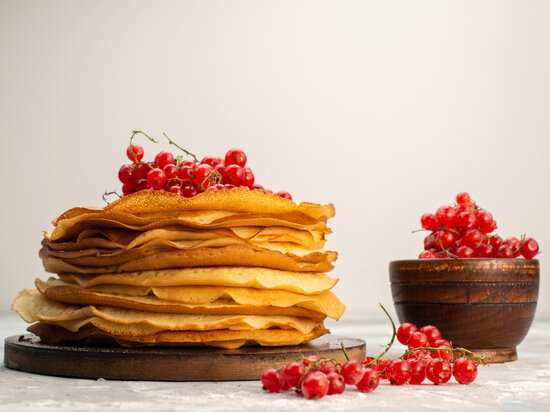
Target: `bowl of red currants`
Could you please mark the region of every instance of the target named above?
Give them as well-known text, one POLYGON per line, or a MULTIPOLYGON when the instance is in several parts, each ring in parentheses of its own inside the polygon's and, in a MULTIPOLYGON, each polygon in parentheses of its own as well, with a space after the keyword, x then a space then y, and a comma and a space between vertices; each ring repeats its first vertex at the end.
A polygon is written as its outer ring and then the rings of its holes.
POLYGON ((389 267, 392 296, 399 321, 423 325, 435 325, 453 345, 464 347, 489 358, 488 362, 505 362, 517 359, 516 347, 527 335, 535 314, 538 297, 540 269, 538 260, 534 259, 540 248, 535 240, 526 236, 502 238, 494 232, 497 227, 495 220, 489 212, 479 207, 467 193, 458 193, 455 205, 441 207, 433 214, 424 214, 421 219, 422 228, 429 232, 424 241, 424 248, 418 259, 393 261, 389 267))

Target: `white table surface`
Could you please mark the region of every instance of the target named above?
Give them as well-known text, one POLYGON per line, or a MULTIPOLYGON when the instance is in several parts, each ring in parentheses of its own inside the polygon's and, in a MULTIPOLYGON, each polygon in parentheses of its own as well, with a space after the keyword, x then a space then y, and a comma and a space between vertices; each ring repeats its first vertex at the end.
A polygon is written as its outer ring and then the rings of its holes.
MULTIPOLYGON (((533 410, 550 411, 550 321, 542 320, 535 321, 528 336, 518 348, 519 360, 505 364, 496 364, 479 368, 477 381, 469 385, 453 383, 437 386, 427 383, 420 385, 391 386, 384 380, 375 392, 365 395, 352 388, 348 387, 343 395, 328 396, 318 401, 309 401, 291 391, 279 394, 271 394, 263 391, 259 381, 233 382, 149 382, 72 379, 38 375, 8 369, 3 364, 3 338, 24 332, 26 324, 12 313, 1 313, 0 318, 0 336, 2 340, 2 365, 0 369, 0 410, 5 411, 138 411, 270 411, 349 410, 426 411, 520 411, 533 410)), ((367 343, 367 354, 377 354, 390 337, 392 328, 384 318, 365 319, 360 316, 346 316, 338 323, 328 323, 334 334, 363 338, 367 343)), ((398 343, 390 350, 390 355, 399 356, 402 346, 398 343)))

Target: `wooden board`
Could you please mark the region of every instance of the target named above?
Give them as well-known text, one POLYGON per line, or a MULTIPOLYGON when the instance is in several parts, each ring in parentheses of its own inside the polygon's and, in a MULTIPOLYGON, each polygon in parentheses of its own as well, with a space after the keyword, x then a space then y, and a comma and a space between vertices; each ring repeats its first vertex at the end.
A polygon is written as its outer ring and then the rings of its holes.
POLYGON ((342 362, 346 360, 339 344, 343 342, 351 358, 360 360, 365 356, 366 346, 364 340, 330 335, 326 335, 300 346, 271 347, 254 346, 230 350, 216 348, 154 347, 129 349, 113 345, 86 346, 73 343, 49 345, 41 343, 39 338, 31 334, 13 336, 5 339, 4 363, 8 368, 47 375, 79 378, 129 380, 176 381, 211 381, 258 380, 263 370, 270 367, 281 367, 290 362, 314 354, 323 358, 332 358, 342 362))

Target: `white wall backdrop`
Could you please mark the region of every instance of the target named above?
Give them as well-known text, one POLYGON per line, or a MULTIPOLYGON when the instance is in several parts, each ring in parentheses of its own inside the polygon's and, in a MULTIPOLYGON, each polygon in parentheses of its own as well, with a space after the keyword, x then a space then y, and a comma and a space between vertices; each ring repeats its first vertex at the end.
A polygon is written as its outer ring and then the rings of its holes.
MULTIPOLYGON (((103 190, 118 188, 117 170, 124 161, 130 130, 140 129, 160 137, 163 130, 183 146, 200 155, 223 154, 232 146, 245 149, 258 182, 271 189, 291 191, 297 201, 334 202, 337 212, 328 246, 341 253, 333 274, 341 278, 335 291, 352 311, 379 315, 378 300, 391 307, 388 267, 390 259, 415 258, 422 248, 422 234, 412 234, 422 213, 454 201, 456 192, 466 190, 498 219, 501 236, 527 234, 539 240, 542 282, 537 316, 550 316, 548 267, 550 248, 550 2, 546 1, 100 1, 1 1, 0 6, 0 119, 2 200, 0 310, 7 310, 19 290, 32 287, 35 276, 46 277, 37 254, 43 230, 51 230, 50 221, 71 206, 101 206, 103 190)), ((140 140, 150 157, 163 148, 140 140)))

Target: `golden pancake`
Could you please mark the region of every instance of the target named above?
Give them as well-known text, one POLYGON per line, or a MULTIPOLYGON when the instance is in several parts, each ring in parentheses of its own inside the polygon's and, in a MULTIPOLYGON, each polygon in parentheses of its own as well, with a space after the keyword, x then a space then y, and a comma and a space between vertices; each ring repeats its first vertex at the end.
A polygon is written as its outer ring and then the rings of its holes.
POLYGON ((39 321, 56 325, 74 332, 90 324, 113 334, 129 336, 140 336, 169 330, 201 331, 222 329, 237 330, 250 330, 276 328, 283 329, 294 329, 304 334, 309 333, 322 324, 317 320, 297 317, 277 315, 270 316, 250 315, 197 315, 151 312, 105 306, 86 306, 70 305, 53 301, 40 294, 37 290, 23 290, 15 300, 12 307, 26 322, 31 323, 39 321))
POLYGON ((236 267, 202 267, 145 271, 127 272, 112 274, 96 275, 68 273, 60 273, 59 277, 64 281, 77 284, 83 287, 88 288, 98 285, 111 284, 137 286, 226 286, 284 290, 300 294, 310 295, 330 290, 336 285, 338 279, 330 277, 322 273, 294 272, 271 269, 260 267, 236 267))
POLYGON ((49 299, 71 304, 112 306, 158 312, 205 314, 262 314, 271 315, 280 314, 322 319, 326 316, 337 319, 343 314, 345 307, 332 292, 324 292, 313 295, 302 295, 286 291, 261 289, 211 286, 186 286, 156 287, 125 286, 121 292, 119 285, 99 285, 88 290, 58 279, 50 278, 46 283, 37 278, 35 283, 39 291, 49 299))
POLYGON ((132 347, 147 345, 161 345, 165 344, 174 345, 206 345, 229 349, 235 349, 247 344, 258 344, 264 346, 276 346, 299 345, 329 332, 322 325, 306 335, 294 330, 271 329, 255 330, 251 331, 247 330, 238 331, 232 330, 196 331, 166 331, 148 335, 134 336, 126 336, 114 335, 92 326, 81 329, 76 332, 71 332, 64 328, 39 322, 30 326, 27 330, 39 336, 43 342, 52 344, 64 341, 80 340, 97 335, 106 335, 115 339, 120 345, 132 347))

